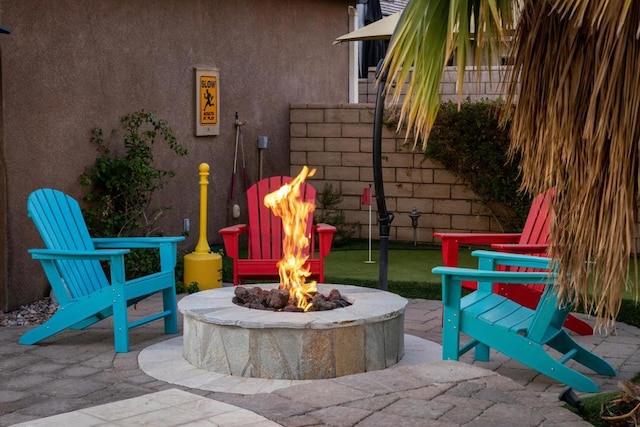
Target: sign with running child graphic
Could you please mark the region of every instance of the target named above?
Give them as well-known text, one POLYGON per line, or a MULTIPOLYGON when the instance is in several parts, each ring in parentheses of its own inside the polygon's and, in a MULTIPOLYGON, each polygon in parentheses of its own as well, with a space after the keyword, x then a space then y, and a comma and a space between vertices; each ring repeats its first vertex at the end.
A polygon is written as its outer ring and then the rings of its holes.
POLYGON ((196 68, 196 77, 195 81, 196 91, 196 136, 219 135, 219 73, 217 69, 208 69, 196 68))

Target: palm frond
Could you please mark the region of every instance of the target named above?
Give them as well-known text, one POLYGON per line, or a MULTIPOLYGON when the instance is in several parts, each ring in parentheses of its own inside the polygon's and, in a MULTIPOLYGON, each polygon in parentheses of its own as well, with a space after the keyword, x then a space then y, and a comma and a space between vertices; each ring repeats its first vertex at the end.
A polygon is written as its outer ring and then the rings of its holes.
POLYGON ((388 72, 387 93, 392 95, 390 103, 399 103, 401 96, 405 96, 401 106, 399 127, 405 126, 413 131, 417 140, 422 139, 425 145, 430 130, 435 120, 440 104, 440 83, 445 65, 455 52, 458 69, 458 93, 461 100, 463 78, 468 60, 474 48, 477 62, 488 57, 487 65, 492 63, 492 57, 500 52, 504 43, 504 30, 513 28, 514 16, 514 0, 412 0, 405 9, 394 33, 383 68, 388 72))
POLYGON ((500 51, 506 30, 511 30, 516 13, 519 18, 510 56, 514 66, 505 77, 509 85, 507 104, 517 101, 513 115, 511 152, 520 156, 524 190, 536 194, 555 186, 554 217, 550 239, 551 253, 559 262, 558 290, 565 301, 582 302, 597 318, 597 327, 612 325, 620 306, 631 255, 635 252, 636 212, 639 200, 640 172, 640 0, 412 0, 403 13, 391 43, 384 67, 388 71, 387 92, 393 94, 391 103, 397 103, 403 94, 399 124, 425 143, 440 106, 439 85, 445 65, 455 51, 458 68, 458 90, 460 94, 469 53, 475 48, 476 67, 484 60, 489 66, 500 51))
POLYGON ((555 218, 551 234, 550 249, 559 262, 559 292, 566 300, 581 301, 597 318, 597 325, 606 327, 612 324, 619 309, 631 255, 635 250, 636 209, 638 200, 640 121, 640 43, 636 35, 640 21, 640 2, 623 1, 554 0, 536 1, 528 0, 525 5, 514 40, 513 72, 510 76, 509 100, 519 99, 513 116, 511 151, 521 155, 523 186, 534 194, 550 187, 556 187, 555 218), (593 282, 593 296, 589 296, 590 268, 593 282))

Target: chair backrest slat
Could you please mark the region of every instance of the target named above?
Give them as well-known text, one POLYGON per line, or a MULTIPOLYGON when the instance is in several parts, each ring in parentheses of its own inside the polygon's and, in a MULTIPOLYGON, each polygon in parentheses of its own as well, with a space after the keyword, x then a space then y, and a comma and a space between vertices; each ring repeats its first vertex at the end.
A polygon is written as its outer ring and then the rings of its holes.
MULTIPOLYGON (((40 189, 32 193, 29 197, 27 205, 28 213, 37 228, 46 247, 55 250, 85 251, 94 249, 88 230, 78 203, 72 198, 57 190, 49 189, 40 189)), ((109 284, 101 265, 98 261, 91 261, 61 260, 56 262, 59 274, 70 297, 73 298, 87 295, 109 284)))
MULTIPOLYGON (((283 232, 281 219, 272 214, 270 209, 264 205, 264 196, 280 188, 283 184, 290 183, 293 178, 286 176, 276 176, 266 178, 253 185, 247 190, 248 232, 249 257, 255 259, 280 259, 282 255, 282 248, 283 232)), ((310 184, 304 183, 301 188, 301 198, 306 201, 310 201, 315 203, 316 191, 310 184)), ((306 235, 310 238, 313 224, 313 214, 309 214, 306 235)))
POLYGON ((552 207, 551 203, 554 195, 554 189, 550 189, 545 192, 540 194, 534 198, 527 219, 525 223, 519 243, 524 244, 547 244, 549 240, 549 236, 551 219, 552 207))
POLYGON ((559 307, 558 302, 558 296, 554 286, 548 285, 542 295, 536 309, 527 334, 529 338, 537 342, 542 342, 549 330, 556 331, 561 330, 572 308, 570 305, 559 307))
MULTIPOLYGON (((519 241, 520 244, 548 244, 551 224, 552 208, 551 202, 554 195, 554 188, 536 196, 533 201, 519 241)), ((537 271, 539 270, 528 268, 518 267, 511 270, 518 271, 524 272, 531 271, 537 271)), ((545 287, 540 285, 523 285, 531 288, 536 289, 542 292, 545 287)), ((546 254, 536 254, 532 253, 531 255, 538 255, 542 256, 546 254)))

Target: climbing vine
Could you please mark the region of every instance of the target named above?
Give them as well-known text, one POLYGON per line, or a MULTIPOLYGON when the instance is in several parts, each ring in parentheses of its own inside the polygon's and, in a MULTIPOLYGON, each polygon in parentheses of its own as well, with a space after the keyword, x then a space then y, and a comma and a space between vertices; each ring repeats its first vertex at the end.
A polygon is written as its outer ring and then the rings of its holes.
MULTIPOLYGON (((81 184, 90 188, 84 199, 86 205, 83 212, 92 235, 98 237, 141 236, 158 235, 157 221, 172 207, 164 205, 153 205, 152 200, 157 190, 164 188, 168 181, 175 176, 175 171, 160 169, 154 165, 153 146, 160 141, 165 142, 173 153, 180 156, 186 155, 187 151, 177 140, 165 119, 159 119, 152 113, 141 110, 120 117, 120 126, 124 133, 123 137, 124 151, 120 150, 115 143, 113 151, 105 139, 101 128, 94 128, 91 132, 90 142, 97 147, 98 155, 93 165, 87 167, 80 177, 81 184)), ((157 257, 149 255, 150 251, 137 250, 127 257, 127 274, 136 277, 156 270, 158 262, 157 257)))

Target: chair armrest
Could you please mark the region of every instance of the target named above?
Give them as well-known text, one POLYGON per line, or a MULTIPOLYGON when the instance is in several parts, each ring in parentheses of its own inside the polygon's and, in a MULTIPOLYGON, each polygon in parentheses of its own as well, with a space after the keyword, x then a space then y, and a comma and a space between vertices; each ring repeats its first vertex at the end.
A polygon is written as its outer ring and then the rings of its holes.
MULTIPOLYGON (((482 250, 477 250, 472 252, 472 256, 475 256, 479 258, 479 268, 485 270, 493 270, 496 265, 500 265, 516 267, 524 267, 529 268, 550 270, 553 269, 553 262, 552 258, 529 255, 516 254, 482 250)), ((550 273, 542 273, 547 275, 550 273)))
POLYGON ((232 235, 239 235, 239 234, 247 231, 247 225, 245 224, 239 224, 231 226, 230 226, 219 230, 219 233, 225 235, 223 234, 232 235))
POLYGON ((48 260, 59 260, 72 259, 79 260, 77 259, 86 260, 109 260, 115 257, 119 257, 129 253, 130 249, 108 249, 104 250, 82 251, 61 250, 41 249, 30 249, 27 251, 31 254, 33 259, 48 260))
POLYGON ((332 234, 336 232, 336 227, 332 225, 324 223, 320 223, 316 224, 316 229, 318 233, 330 233, 332 234))
POLYGON ((484 281, 519 284, 546 284, 553 283, 550 279, 554 278, 556 273, 544 272, 527 272, 499 271, 453 267, 446 267, 436 267, 432 269, 432 273, 451 277, 455 282, 459 282, 467 280, 472 281, 484 281))
POLYGON ((432 234, 435 236, 442 239, 444 245, 445 241, 454 241, 460 244, 472 244, 487 245, 495 243, 517 243, 521 237, 521 233, 443 233, 437 232, 432 234))
POLYGON ((157 236, 155 237, 128 237, 106 238, 92 238, 95 247, 99 249, 111 249, 120 248, 137 249, 142 248, 155 249, 159 249, 160 255, 160 265, 161 271, 167 271, 175 269, 177 254, 177 243, 184 240, 184 236, 175 236, 163 237, 157 236))
POLYGON ((248 231, 248 228, 246 224, 237 224, 237 225, 226 227, 218 231, 222 235, 225 248, 225 255, 233 259, 238 259, 239 255, 239 238, 240 234, 248 231))
POLYGON ((462 244, 488 245, 494 243, 517 243, 522 235, 518 233, 443 233, 435 232, 434 236, 442 239, 442 254, 444 265, 454 267, 458 265, 458 259, 459 245, 462 244))
POLYGON ((64 287, 67 287, 62 283, 62 287, 57 286, 56 283, 60 283, 59 276, 60 274, 59 267, 55 265, 55 261, 65 260, 88 261, 109 261, 110 278, 111 285, 115 291, 122 293, 126 285, 125 272, 125 255, 131 252, 129 249, 80 250, 28 249, 28 251, 32 256, 32 258, 41 262, 47 276, 54 292, 60 298, 64 298, 65 293, 64 287), (53 280, 52 275, 58 278, 58 280, 53 280))
POLYGON ((499 251, 504 252, 516 254, 522 254, 533 255, 546 256, 549 245, 547 244, 492 244, 491 247, 499 251))
POLYGON ((323 258, 329 254, 331 250, 333 236, 337 230, 335 226, 324 223, 319 223, 315 225, 315 230, 318 234, 319 246, 319 257, 323 258))
POLYGON ((539 284, 546 285, 554 283, 555 273, 545 272, 524 272, 500 271, 477 269, 472 269, 453 267, 436 267, 432 269, 432 273, 442 275, 442 299, 445 306, 453 305, 455 309, 459 310, 462 285, 462 281, 471 281, 489 284, 483 288, 492 292, 492 283, 521 284, 539 284))
POLYGON ((173 236, 171 237, 128 237, 106 238, 93 238, 91 239, 96 248, 103 249, 128 248, 155 248, 167 243, 175 243, 185 240, 184 236, 173 236))

